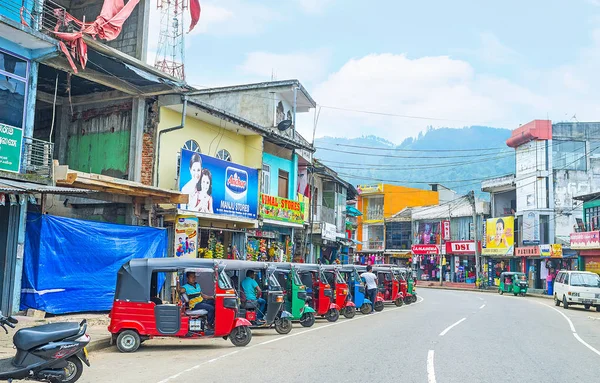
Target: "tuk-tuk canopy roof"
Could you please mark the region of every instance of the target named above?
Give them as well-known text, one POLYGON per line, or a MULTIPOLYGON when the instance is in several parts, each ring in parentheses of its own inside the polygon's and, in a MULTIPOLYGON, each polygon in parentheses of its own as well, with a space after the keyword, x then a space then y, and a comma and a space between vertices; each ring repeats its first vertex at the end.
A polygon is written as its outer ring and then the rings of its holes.
POLYGON ((501 277, 511 276, 518 275, 525 275, 525 273, 519 272, 502 272, 500 276, 501 277))
POLYGON ((221 260, 218 262, 224 266, 227 271, 232 269, 237 270, 265 270, 274 265, 267 262, 254 261, 234 260, 221 260))

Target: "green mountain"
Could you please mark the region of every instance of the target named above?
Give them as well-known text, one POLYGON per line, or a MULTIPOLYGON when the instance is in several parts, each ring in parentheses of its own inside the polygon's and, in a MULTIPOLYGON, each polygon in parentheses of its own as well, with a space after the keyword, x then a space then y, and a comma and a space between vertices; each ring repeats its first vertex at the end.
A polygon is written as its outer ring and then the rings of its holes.
POLYGON ((415 138, 407 138, 399 146, 377 136, 365 136, 357 138, 346 138, 324 137, 315 140, 316 153, 315 157, 336 171, 342 177, 355 185, 381 182, 428 189, 430 183, 440 183, 462 195, 474 189, 479 196, 486 197, 480 191, 480 183, 482 179, 513 173, 515 168, 515 158, 514 149, 507 147, 505 142, 510 136, 511 130, 479 126, 472 126, 459 129, 445 128, 429 129, 415 138))

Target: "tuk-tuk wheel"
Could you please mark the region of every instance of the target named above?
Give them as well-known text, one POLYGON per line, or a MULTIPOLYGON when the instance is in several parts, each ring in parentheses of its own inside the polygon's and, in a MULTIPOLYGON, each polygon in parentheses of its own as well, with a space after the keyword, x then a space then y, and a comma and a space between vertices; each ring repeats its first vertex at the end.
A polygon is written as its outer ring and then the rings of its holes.
POLYGON ((367 303, 365 303, 361 306, 360 310, 362 314, 369 314, 372 310, 371 305, 367 303))
POLYGON ((229 338, 233 345, 237 347, 241 347, 245 346, 251 342, 252 336, 251 329, 247 326, 240 326, 232 329, 229 338))
POLYGON ((401 298, 397 298, 394 302, 396 306, 401 307, 404 303, 404 302, 401 298))
POLYGON ((118 335, 116 343, 117 347, 120 352, 127 353, 135 352, 139 347, 141 343, 140 337, 139 337, 138 333, 132 330, 125 330, 118 335))
POLYGON ((311 327, 314 325, 315 321, 315 317, 314 313, 310 312, 311 313, 306 313, 302 314, 302 316, 300 320, 300 324, 304 327, 311 327))
POLYGON ((275 321, 275 329, 277 333, 282 334, 288 334, 292 329, 292 323, 290 319, 286 317, 287 318, 276 318, 275 321))
POLYGON ((356 314, 356 312, 355 307, 351 306, 348 306, 344 308, 343 313, 344 317, 348 319, 349 319, 353 318, 356 314))
POLYGON ((591 306, 589 305, 584 305, 585 310, 589 310, 591 306))
POLYGON ((500 295, 503 295, 504 291, 503 293, 503 290, 499 289, 498 292, 500 295))
POLYGON ((518 293, 514 293, 515 298, 517 295, 518 297, 518 293))
POLYGON ((600 312, 600 306, 596 306, 596 311, 599 312, 600 312))
POLYGON ((383 302, 376 302, 374 308, 375 311, 379 312, 383 310, 384 309, 384 305, 383 302))
POLYGON ((413 303, 415 303, 417 300, 417 296, 413 294, 411 298, 413 303))
POLYGON ((327 314, 326 317, 327 321, 332 322, 336 322, 339 318, 340 314, 339 310, 335 309, 330 309, 327 314))
POLYGON ((405 297, 404 299, 404 303, 407 304, 407 305, 412 303, 412 298, 410 297, 405 297))

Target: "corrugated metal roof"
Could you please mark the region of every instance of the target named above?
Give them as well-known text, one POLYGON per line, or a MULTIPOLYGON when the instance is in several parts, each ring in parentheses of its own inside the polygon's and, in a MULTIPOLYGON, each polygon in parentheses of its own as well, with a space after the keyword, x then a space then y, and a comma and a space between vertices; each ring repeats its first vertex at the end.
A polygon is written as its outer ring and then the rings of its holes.
POLYGON ((16 180, 0 179, 0 193, 13 193, 17 194, 22 193, 36 193, 59 194, 83 194, 92 193, 93 191, 85 189, 62 187, 32 183, 30 182, 16 180))

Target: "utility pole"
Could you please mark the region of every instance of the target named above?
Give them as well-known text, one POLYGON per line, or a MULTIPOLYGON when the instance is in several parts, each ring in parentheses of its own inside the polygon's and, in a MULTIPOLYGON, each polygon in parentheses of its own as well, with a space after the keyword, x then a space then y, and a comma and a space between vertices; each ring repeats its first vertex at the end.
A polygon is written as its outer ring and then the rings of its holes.
POLYGON ((473 190, 469 192, 468 197, 471 203, 473 214, 473 229, 474 227, 473 233, 475 248, 476 272, 476 280, 480 279, 481 273, 480 256, 479 252, 477 226, 477 219, 476 202, 473 190))

